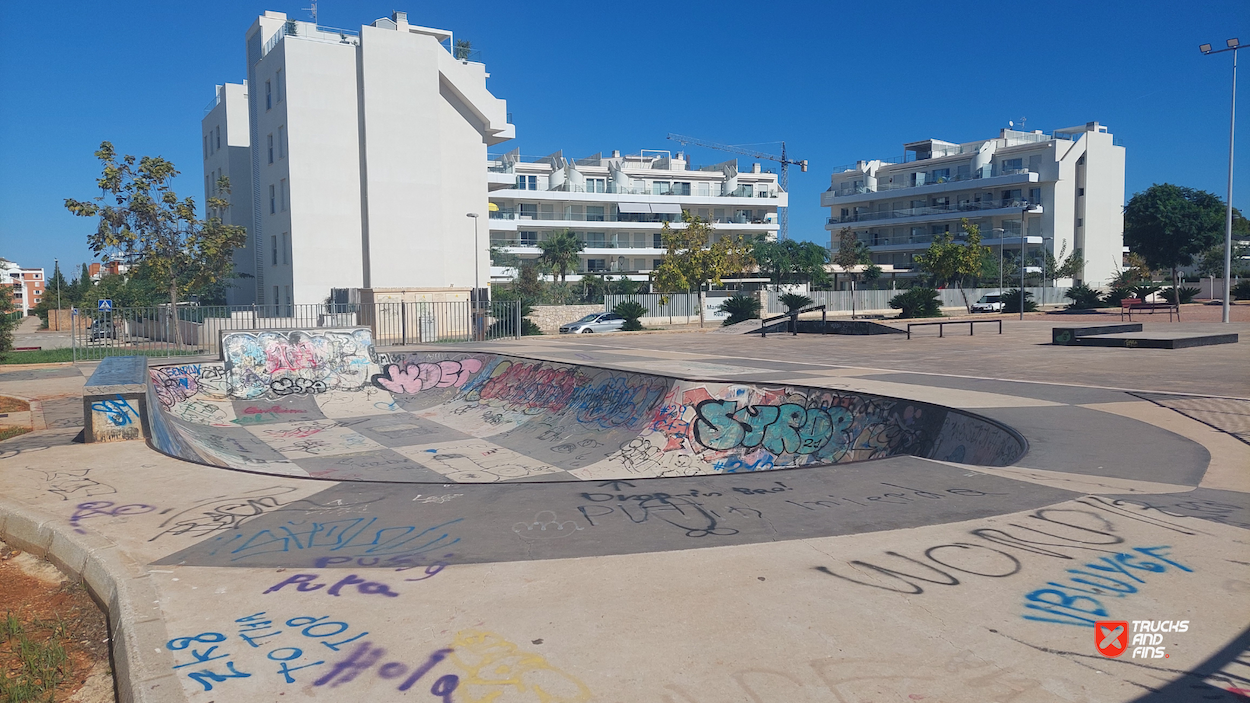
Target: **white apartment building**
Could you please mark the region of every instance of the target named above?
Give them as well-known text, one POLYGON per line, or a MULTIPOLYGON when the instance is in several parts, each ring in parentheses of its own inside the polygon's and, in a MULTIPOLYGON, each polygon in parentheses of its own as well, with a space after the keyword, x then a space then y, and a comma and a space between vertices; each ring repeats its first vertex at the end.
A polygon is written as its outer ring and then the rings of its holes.
MULTIPOLYGON (((722 237, 748 235, 775 239, 779 228, 777 211, 788 204, 788 195, 779 188, 777 174, 763 170, 758 162, 740 173, 737 159, 696 169, 683 154, 654 149, 623 156, 620 151, 571 160, 559 153, 524 161, 517 150, 492 158, 488 167, 491 179, 489 226, 491 244, 527 260, 541 255, 538 244, 560 230, 571 230, 584 245, 576 275, 599 273, 645 281, 665 253, 660 234, 665 221, 677 230, 683 227, 683 209, 712 223, 712 242, 722 237)), ((507 272, 497 267, 492 273, 497 281, 509 278, 507 272)))
POLYGON ((289 19, 281 12, 265 12, 246 33, 247 81, 242 85, 225 85, 203 122, 203 137, 215 150, 205 155, 206 188, 212 189, 215 171, 232 177, 231 219, 250 216, 247 256, 252 267, 239 269, 254 276, 236 287, 236 300, 253 302, 278 306, 323 302, 332 289, 359 290, 362 302, 390 300, 467 300, 476 282, 485 287, 490 277, 485 238, 476 258, 473 225, 465 213, 487 210, 486 148, 514 137, 504 102, 487 91, 485 65, 452 56, 452 32, 409 24, 403 11, 355 30, 334 29, 289 19), (235 177, 234 148, 247 148, 252 178, 245 189, 235 177), (247 134, 236 136, 235 125, 247 124, 247 134), (218 126, 222 131, 221 152, 216 151, 218 126))
POLYGON ((933 139, 904 144, 904 158, 863 160, 832 173, 830 189, 821 195, 821 205, 831 209, 826 228, 831 232, 831 249, 838 249, 838 232, 849 226, 870 248, 874 263, 893 265, 895 270, 912 268, 914 255, 927 249, 934 237, 946 232, 961 236, 961 217, 979 225, 983 244, 1014 259, 1024 247, 1025 265, 1039 266, 1043 248, 1056 257, 1066 244, 1067 252, 1082 251, 1085 271, 1072 282, 1098 287, 1108 284, 1122 262, 1125 151, 1103 125, 1092 121, 1081 126, 1057 130, 1050 134, 1003 129, 998 137, 959 144, 933 139))
POLYGON ((0 256, 0 285, 6 285, 11 286, 14 306, 15 310, 20 310, 24 316, 28 314, 30 310, 39 304, 46 292, 46 283, 43 268, 25 268, 0 256))
MULTIPOLYGON (((225 224, 244 226, 251 230, 253 221, 252 156, 250 150, 250 130, 247 85, 243 84, 226 84, 217 86, 213 100, 207 105, 202 123, 202 145, 206 209, 208 197, 224 197, 217 189, 222 177, 229 179, 231 207, 226 212, 210 214, 220 216, 225 224)), ((233 281, 226 294, 228 305, 250 305, 257 302, 255 278, 256 266, 255 247, 249 236, 249 246, 234 251, 234 272, 241 276, 233 281)))

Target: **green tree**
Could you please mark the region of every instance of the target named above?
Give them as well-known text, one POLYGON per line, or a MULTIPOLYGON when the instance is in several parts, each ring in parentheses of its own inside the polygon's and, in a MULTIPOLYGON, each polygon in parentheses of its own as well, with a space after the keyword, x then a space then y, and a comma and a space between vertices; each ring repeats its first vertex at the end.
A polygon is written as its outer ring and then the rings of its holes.
POLYGON ((1179 268, 1192 264, 1195 257, 1216 244, 1223 229, 1226 211, 1223 201, 1217 196, 1208 192, 1164 183, 1153 185, 1145 191, 1133 195, 1124 209, 1124 242, 1133 251, 1141 255, 1151 269, 1170 270, 1174 290, 1179 288, 1179 268))
POLYGON ((578 240, 571 231, 566 229, 555 232, 545 240, 538 243, 541 253, 538 260, 544 270, 558 277, 560 284, 565 283, 567 274, 576 270, 580 252, 584 250, 584 243, 578 240))
POLYGON ((517 273, 513 281, 512 288, 522 299, 530 301, 541 301, 544 293, 544 285, 539 273, 539 264, 531 260, 520 264, 517 268, 517 273))
POLYGON ((1074 249, 1070 256, 1067 252, 1067 242, 1063 241, 1058 256, 1052 255, 1049 250, 1043 250, 1044 260, 1043 266, 1044 286, 1057 279, 1064 278, 1076 278, 1082 274, 1084 266, 1083 255, 1081 249, 1074 249))
POLYGON ((19 316, 15 314, 16 308, 13 299, 13 286, 7 285, 0 285, 0 359, 3 359, 4 355, 12 350, 14 346, 14 330, 20 321, 19 316))
POLYGON ((829 279, 824 267, 828 260, 828 251, 823 247, 813 242, 799 242, 788 240, 780 242, 760 239, 753 243, 752 256, 759 268, 760 272, 768 277, 776 290, 783 284, 806 283, 816 286, 826 286, 829 279))
MULTIPOLYGON (((170 183, 178 173, 173 163, 159 157, 117 156, 112 144, 106 141, 95 154, 102 164, 102 176, 96 181, 103 194, 90 201, 66 199, 65 206, 74 216, 98 217, 98 227, 88 238, 88 244, 95 253, 120 252, 146 270, 152 279, 161 281, 168 293, 171 307, 175 314, 180 293, 190 289, 198 289, 233 276, 232 251, 246 244, 246 231, 243 227, 224 224, 220 215, 228 209, 229 202, 221 197, 210 197, 207 202, 207 218, 198 219, 194 198, 179 199, 170 183)), ((229 178, 221 177, 217 184, 218 192, 228 196, 230 191, 229 178)), ((179 325, 175 325, 175 344, 180 344, 179 325)))
POLYGON ((990 249, 980 244, 981 240, 979 226, 971 223, 965 217, 960 223, 965 235, 965 242, 955 242, 950 234, 946 233, 934 239, 926 252, 915 257, 916 264, 924 271, 932 275, 937 283, 954 284, 959 290, 970 315, 971 305, 964 288, 964 283, 967 278, 977 278, 981 275, 983 260, 990 249))
POLYGON ((870 250, 866 243, 859 240, 850 227, 846 227, 839 231, 839 248, 831 258, 831 262, 840 267, 851 283, 852 319, 856 318, 855 299, 855 285, 859 276, 868 274, 870 269, 875 269, 871 275, 875 278, 880 275, 881 269, 872 263, 870 250))
MULTIPOLYGON (((723 276, 747 270, 755 264, 752 254, 752 240, 743 237, 723 236, 718 241, 710 243, 712 229, 709 223, 683 210, 684 227, 675 230, 668 222, 663 223, 661 235, 666 252, 660 264, 652 274, 652 283, 659 292, 664 293, 698 290, 702 296, 704 286, 719 285, 723 276)), ((704 306, 700 305, 700 326, 704 323, 704 306)))

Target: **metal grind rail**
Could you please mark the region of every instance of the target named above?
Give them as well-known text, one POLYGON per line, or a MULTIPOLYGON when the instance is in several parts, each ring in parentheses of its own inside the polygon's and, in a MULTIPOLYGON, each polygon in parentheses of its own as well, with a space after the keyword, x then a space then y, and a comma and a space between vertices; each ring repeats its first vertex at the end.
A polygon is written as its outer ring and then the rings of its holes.
POLYGON ((911 331, 913 326, 930 326, 937 325, 939 328, 939 338, 944 337, 944 325, 956 325, 969 324, 970 330, 970 336, 975 336, 974 325, 980 323, 997 323, 998 327, 998 334, 1002 334, 1002 319, 996 319, 994 320, 971 320, 949 321, 943 321, 912 323, 908 323, 907 328, 907 339, 911 340, 911 331))
POLYGON ((790 329, 792 336, 797 336, 798 320, 798 316, 808 312, 821 311, 821 334, 826 334, 826 328, 827 314, 826 305, 822 304, 808 307, 761 320, 761 326, 760 328, 761 338, 765 338, 767 334, 767 325, 778 320, 786 318, 790 318, 790 329))

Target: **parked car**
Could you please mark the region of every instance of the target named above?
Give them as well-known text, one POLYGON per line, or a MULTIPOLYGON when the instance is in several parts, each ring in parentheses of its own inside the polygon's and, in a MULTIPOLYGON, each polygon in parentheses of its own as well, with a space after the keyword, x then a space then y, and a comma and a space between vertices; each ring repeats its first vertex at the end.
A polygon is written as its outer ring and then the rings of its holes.
POLYGON ((972 304, 971 309, 973 313, 982 312, 992 313, 993 312, 1002 312, 1004 309, 1004 304, 1001 299, 1001 294, 987 294, 982 296, 979 300, 972 304))
POLYGON ((598 333, 620 331, 625 320, 621 316, 611 313, 594 313, 576 321, 561 326, 558 331, 562 334, 573 333, 598 333))
POLYGON ((89 339, 95 341, 115 338, 115 331, 112 323, 97 319, 90 324, 89 331, 89 339))

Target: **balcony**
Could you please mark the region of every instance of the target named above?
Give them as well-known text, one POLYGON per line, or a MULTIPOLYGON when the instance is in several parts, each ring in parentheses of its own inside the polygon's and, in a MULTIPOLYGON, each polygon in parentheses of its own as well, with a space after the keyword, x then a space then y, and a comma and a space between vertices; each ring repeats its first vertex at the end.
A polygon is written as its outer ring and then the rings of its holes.
MULTIPOLYGON (((541 211, 537 212, 508 210, 501 210, 489 212, 490 219, 501 220, 534 221, 559 221, 601 223, 661 224, 666 222, 681 226, 681 215, 666 213, 662 214, 652 213, 584 213, 541 211)), ((713 224, 764 225, 777 224, 764 218, 741 215, 726 216, 709 218, 709 222, 713 224)))
POLYGON ((968 188, 983 188, 996 187, 1000 183, 974 183, 976 182, 1022 175, 1035 174, 1024 179, 1013 178, 1010 182, 1022 181, 1035 182, 1039 180, 1034 172, 1026 168, 1018 169, 995 169, 986 174, 982 172, 925 179, 914 184, 909 182, 897 183, 880 182, 875 187, 848 185, 844 185, 826 190, 822 195, 822 206, 831 206, 833 198, 844 198, 861 195, 914 189, 918 191, 958 183, 969 183, 968 188))
POLYGON ((952 204, 868 212, 852 213, 846 216, 832 217, 827 218, 827 225, 888 220, 902 218, 933 216, 958 215, 983 211, 1007 209, 1021 209, 1027 207, 1041 207, 1036 203, 1025 200, 984 200, 952 204))

